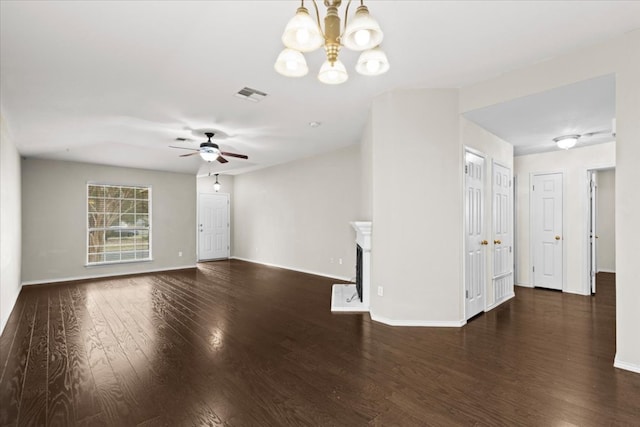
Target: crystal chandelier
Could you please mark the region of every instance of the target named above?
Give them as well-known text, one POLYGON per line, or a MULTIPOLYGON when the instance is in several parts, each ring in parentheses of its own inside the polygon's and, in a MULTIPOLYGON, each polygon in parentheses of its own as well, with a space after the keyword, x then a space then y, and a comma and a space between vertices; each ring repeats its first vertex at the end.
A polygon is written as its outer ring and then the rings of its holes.
POLYGON ((304 0, 302 0, 301 5, 297 10, 295 15, 288 23, 282 36, 285 48, 279 55, 274 66, 277 72, 288 77, 302 77, 308 73, 308 67, 303 52, 310 52, 324 46, 327 59, 320 68, 318 79, 322 82, 328 84, 339 84, 344 82, 349 78, 344 64, 338 59, 340 48, 344 46, 349 49, 362 52, 355 67, 357 72, 364 75, 373 76, 380 75, 389 70, 389 63, 385 54, 379 46, 383 38, 383 33, 377 21, 370 16, 368 9, 361 0, 360 4, 351 20, 347 20, 351 0, 347 4, 344 16, 344 26, 341 33, 341 22, 338 12, 342 0, 324 0, 326 11, 323 31, 316 0, 312 0, 316 16, 314 20, 304 6, 304 0))

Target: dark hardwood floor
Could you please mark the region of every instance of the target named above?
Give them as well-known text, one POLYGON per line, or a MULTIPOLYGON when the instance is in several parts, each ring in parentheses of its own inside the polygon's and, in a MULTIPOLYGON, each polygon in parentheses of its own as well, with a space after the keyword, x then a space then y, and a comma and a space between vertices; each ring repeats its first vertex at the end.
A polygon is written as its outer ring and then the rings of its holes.
POLYGON ((202 264, 195 270, 24 288, 0 340, 0 425, 154 426, 158 425, 313 426, 534 425, 539 426, 572 425, 584 426, 640 425, 640 375, 612 368, 615 349, 615 276, 599 274, 597 296, 586 297, 536 289, 516 288, 516 298, 460 328, 398 328, 372 322, 366 314, 330 314, 330 287, 333 280, 234 260, 202 264))

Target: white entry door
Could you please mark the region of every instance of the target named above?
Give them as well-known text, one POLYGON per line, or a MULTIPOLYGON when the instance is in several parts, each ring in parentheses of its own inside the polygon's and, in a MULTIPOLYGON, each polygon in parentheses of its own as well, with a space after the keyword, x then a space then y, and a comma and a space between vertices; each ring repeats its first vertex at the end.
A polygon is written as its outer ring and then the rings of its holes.
POLYGON ((199 194, 198 221, 198 257, 199 261, 216 259, 229 258, 229 194, 199 194))
POLYGON ((466 150, 465 157, 465 203, 466 207, 465 220, 465 305, 466 320, 483 311, 485 307, 485 301, 484 297, 486 274, 486 250, 488 243, 484 227, 484 192, 485 170, 485 158, 466 150))
POLYGON ((594 295, 596 291, 597 255, 597 178, 597 171, 590 171, 589 191, 590 197, 590 219, 589 223, 590 227, 589 233, 590 251, 590 285, 591 291, 594 295))
POLYGON ((494 301, 497 303, 505 299, 513 294, 513 253, 512 249, 513 243, 511 218, 512 220, 512 203, 511 170, 508 168, 494 162, 493 167, 493 244, 494 251, 493 256, 493 277, 494 301))
POLYGON ((563 213, 563 173, 553 173, 551 174, 541 174, 533 176, 532 191, 532 243, 533 263, 532 270, 534 286, 562 290, 563 286, 563 225, 562 221, 563 213))

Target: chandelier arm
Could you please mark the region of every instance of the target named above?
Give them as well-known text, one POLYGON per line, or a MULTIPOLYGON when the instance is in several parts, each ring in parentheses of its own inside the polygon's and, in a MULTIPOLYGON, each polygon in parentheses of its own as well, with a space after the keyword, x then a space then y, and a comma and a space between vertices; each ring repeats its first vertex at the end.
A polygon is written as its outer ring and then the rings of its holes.
POLYGON ((315 10, 316 14, 317 22, 319 29, 323 37, 326 41, 326 36, 322 27, 320 19, 319 10, 317 5, 316 0, 312 0, 315 10))
MULTIPOLYGON (((349 0, 346 7, 345 12, 343 29, 341 34, 340 35, 340 39, 342 39, 342 37, 344 34, 346 30, 348 21, 348 14, 350 5, 352 1, 353 0, 349 0)), ((364 0, 361 0, 361 4, 362 2, 364 0)))

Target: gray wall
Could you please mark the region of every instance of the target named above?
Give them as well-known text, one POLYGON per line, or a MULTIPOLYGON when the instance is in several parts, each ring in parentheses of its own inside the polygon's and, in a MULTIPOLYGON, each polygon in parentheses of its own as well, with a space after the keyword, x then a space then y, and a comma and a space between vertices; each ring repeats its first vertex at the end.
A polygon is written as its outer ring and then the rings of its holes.
POLYGON ((361 187, 360 146, 356 145, 329 153, 240 175, 234 177, 233 253, 234 257, 330 276, 349 279, 355 276, 355 233, 348 222, 360 219, 360 191, 361 187))
POLYGON ((21 266, 21 162, 19 154, 10 137, 5 118, 0 114, 0 257, 1 263, 0 274, 0 332, 4 330, 8 318, 19 294, 21 285, 20 270, 21 266))
POLYGON ((26 284, 169 269, 194 266, 196 262, 196 177, 191 175, 79 163, 37 159, 24 159, 22 171, 23 194, 22 199, 22 242, 22 281, 26 284), (152 261, 135 263, 86 267, 86 186, 88 181, 126 185, 150 185, 152 189, 152 261), (183 257, 177 256, 180 250, 183 257))

